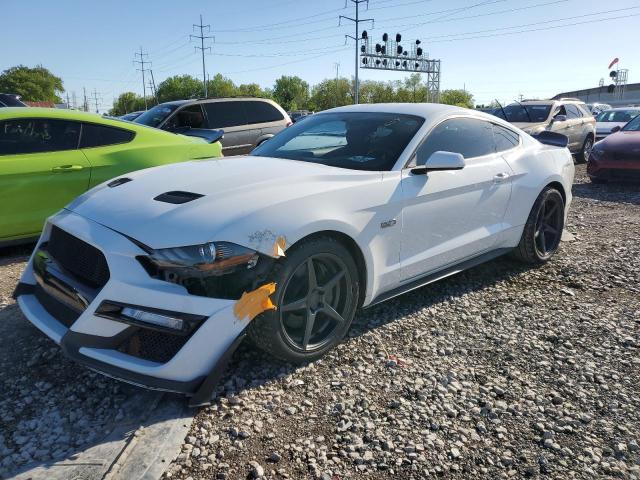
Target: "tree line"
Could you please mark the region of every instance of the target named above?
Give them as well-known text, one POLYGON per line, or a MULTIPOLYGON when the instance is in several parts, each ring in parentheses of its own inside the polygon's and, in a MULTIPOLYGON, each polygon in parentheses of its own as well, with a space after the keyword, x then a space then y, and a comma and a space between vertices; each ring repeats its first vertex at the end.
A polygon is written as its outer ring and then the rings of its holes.
MULTIPOLYGON (((287 111, 298 110, 320 111, 339 106, 354 104, 354 81, 347 78, 326 79, 312 86, 298 76, 282 76, 276 80, 272 88, 263 88, 256 83, 238 84, 221 74, 217 74, 207 81, 208 97, 213 98, 244 96, 271 98, 276 101, 287 111)), ((473 108, 473 96, 465 90, 445 90, 440 93, 439 98, 432 98, 420 74, 414 73, 402 80, 384 81, 364 80, 360 82, 360 103, 376 103, 399 102, 405 103, 428 102, 436 102, 473 108)), ((40 65, 34 68, 19 65, 3 71, 0 75, 0 92, 20 94, 25 101, 52 101, 59 103, 64 89, 62 79, 40 65)), ((202 81, 190 75, 177 75, 168 78, 158 84, 156 91, 146 97, 146 103, 149 107, 163 102, 201 97, 203 93, 203 85, 202 81)), ((109 114, 116 116, 145 109, 145 98, 134 92, 128 91, 120 94, 115 100, 109 114)))

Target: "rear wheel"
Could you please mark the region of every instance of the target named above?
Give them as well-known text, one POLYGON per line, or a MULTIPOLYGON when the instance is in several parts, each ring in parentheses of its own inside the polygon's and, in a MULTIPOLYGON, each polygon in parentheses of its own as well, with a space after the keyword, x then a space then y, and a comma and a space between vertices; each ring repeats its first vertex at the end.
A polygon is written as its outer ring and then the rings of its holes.
POLYGON ((249 337, 255 345, 274 356, 287 361, 298 362, 310 361, 320 357, 341 341, 351 325, 358 303, 359 287, 357 267, 347 248, 331 237, 313 239, 291 249, 274 270, 273 281, 277 284, 276 291, 272 298, 278 309, 265 312, 253 320, 248 328, 249 337))
POLYGON ((519 244, 513 251, 513 257, 526 263, 539 264, 546 262, 555 254, 559 247, 564 226, 564 199, 558 190, 552 187, 546 187, 536 200, 528 218, 519 244))

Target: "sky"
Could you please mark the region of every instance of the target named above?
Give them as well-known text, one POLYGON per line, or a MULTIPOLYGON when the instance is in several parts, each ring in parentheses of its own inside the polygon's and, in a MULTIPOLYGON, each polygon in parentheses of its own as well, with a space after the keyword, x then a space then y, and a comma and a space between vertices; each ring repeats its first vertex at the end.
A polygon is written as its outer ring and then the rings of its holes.
MULTIPOLYGON (((280 75, 299 75, 311 85, 335 76, 338 62, 340 76, 350 77, 354 74, 355 46, 351 39, 345 44, 345 34, 356 35, 353 22, 337 19, 341 15, 355 17, 355 4, 348 0, 325 0, 237 0, 233 1, 119 0, 2 0, 3 19, 15 19, 4 23, 0 31, 0 71, 19 64, 30 66, 41 64, 63 79, 66 91, 81 101, 84 87, 91 98, 96 90, 100 114, 108 110, 119 93, 130 91, 142 94, 142 77, 134 61, 136 52, 147 52, 156 85, 169 76, 188 73, 202 79, 202 59, 189 35, 200 33, 191 26, 202 18, 211 27, 205 45, 212 48, 204 55, 209 76, 221 73, 237 83, 256 83, 269 88, 280 75)), ((371 0, 360 4, 360 17, 375 20, 361 25, 373 40, 380 40, 383 33, 401 33, 407 43, 419 38, 430 58, 441 60, 441 89, 466 88, 480 105, 496 99, 508 103, 522 95, 526 98, 545 98, 564 91, 597 86, 602 77, 609 84, 607 65, 615 57, 620 57, 620 68, 629 68, 629 83, 640 81, 640 57, 637 53, 637 31, 640 20, 640 1, 618 0, 607 2, 591 0, 371 0)), ((360 69, 360 79, 395 80, 407 76, 402 73, 360 69)))

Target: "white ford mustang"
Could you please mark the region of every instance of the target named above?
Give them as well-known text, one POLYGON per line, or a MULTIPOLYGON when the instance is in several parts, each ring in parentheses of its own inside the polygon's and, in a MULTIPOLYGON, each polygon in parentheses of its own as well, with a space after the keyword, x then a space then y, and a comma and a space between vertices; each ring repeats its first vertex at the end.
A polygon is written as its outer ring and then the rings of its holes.
POLYGON ((343 339, 358 307, 369 306, 505 253, 531 263, 545 262, 557 251, 570 201, 574 170, 572 157, 557 137, 539 141, 498 118, 456 107, 426 104, 345 106, 310 116, 258 147, 250 156, 175 164, 136 172, 98 186, 49 219, 15 294, 24 315, 75 360, 104 373, 143 386, 195 395, 194 403, 205 402, 226 361, 245 336, 274 356, 294 362, 317 359, 343 339))

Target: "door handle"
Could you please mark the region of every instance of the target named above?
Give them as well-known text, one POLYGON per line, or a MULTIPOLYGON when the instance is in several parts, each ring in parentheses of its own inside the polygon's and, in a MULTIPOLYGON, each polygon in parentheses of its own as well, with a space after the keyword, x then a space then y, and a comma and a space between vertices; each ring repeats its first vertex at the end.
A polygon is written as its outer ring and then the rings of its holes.
POLYGON ((496 174, 493 179, 495 183, 501 183, 508 179, 509 178, 509 174, 505 172, 503 172, 496 174))
POLYGON ((52 172, 57 173, 64 173, 78 171, 83 169, 84 167, 80 165, 65 165, 61 166, 57 166, 52 168, 52 172))

